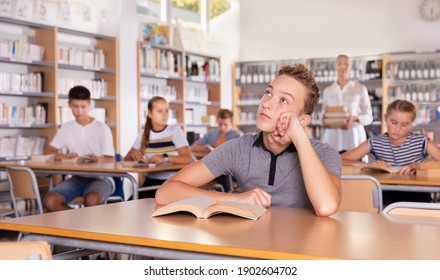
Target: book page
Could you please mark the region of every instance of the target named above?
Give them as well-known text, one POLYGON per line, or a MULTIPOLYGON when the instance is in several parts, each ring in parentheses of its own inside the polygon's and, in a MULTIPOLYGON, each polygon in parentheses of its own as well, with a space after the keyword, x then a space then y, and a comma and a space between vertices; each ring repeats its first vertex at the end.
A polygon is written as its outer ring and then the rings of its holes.
POLYGON ((196 217, 201 218, 204 210, 211 205, 216 203, 215 200, 207 196, 196 196, 189 198, 185 199, 174 202, 165 206, 163 206, 156 210, 152 215, 152 217, 178 212, 182 211, 189 212, 195 215, 196 217))
POLYGON ((90 163, 95 162, 98 161, 93 158, 88 156, 79 156, 76 161, 76 163, 90 163))
POLYGON ((390 173, 399 173, 403 166, 389 166, 376 163, 372 162, 363 168, 376 170, 380 171, 384 171, 390 173))
POLYGON ((203 214, 203 218, 207 218, 213 215, 221 213, 226 213, 235 215, 241 217, 256 220, 268 210, 266 208, 258 205, 251 205, 239 203, 231 201, 224 201, 210 206, 205 210, 203 214))

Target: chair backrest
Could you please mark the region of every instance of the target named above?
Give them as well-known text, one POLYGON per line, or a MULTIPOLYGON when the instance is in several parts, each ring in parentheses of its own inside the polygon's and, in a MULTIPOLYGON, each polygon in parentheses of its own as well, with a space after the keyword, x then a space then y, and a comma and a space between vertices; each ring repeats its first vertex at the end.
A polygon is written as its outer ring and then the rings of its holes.
POLYGON ((0 242, 0 260, 51 260, 52 256, 51 251, 49 245, 46 241, 25 241, 21 242, 0 242))
POLYGON ((347 211, 364 212, 381 213, 383 205, 382 200, 382 191, 380 182, 375 178, 371 176, 367 175, 341 175, 342 183, 342 201, 340 206, 339 211, 347 211))
POLYGON ((392 215, 412 216, 421 217, 431 217, 440 218, 440 203, 418 202, 396 202, 391 204, 384 208, 383 214, 392 215))
POLYGON ((6 171, 8 179, 12 201, 16 216, 18 217, 19 215, 17 208, 17 197, 24 199, 29 199, 36 200, 37 204, 37 209, 40 214, 44 213, 38 185, 36 177, 34 172, 30 168, 24 167, 15 167, 7 166, 6 171))

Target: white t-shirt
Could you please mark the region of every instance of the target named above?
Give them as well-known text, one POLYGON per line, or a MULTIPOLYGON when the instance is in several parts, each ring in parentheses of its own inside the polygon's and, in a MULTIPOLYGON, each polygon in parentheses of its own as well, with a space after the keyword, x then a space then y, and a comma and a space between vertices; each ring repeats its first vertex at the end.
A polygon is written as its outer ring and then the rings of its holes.
POLYGON ((64 123, 50 143, 50 145, 58 149, 68 148, 69 153, 74 152, 81 156, 81 155, 92 154, 102 157, 103 156, 115 156, 115 152, 113 143, 113 139, 110 128, 105 124, 95 119, 90 124, 83 126, 78 123, 75 120, 64 123))
MULTIPOLYGON (((150 130, 149 143, 147 148, 143 150, 143 154, 149 157, 156 155, 161 155, 165 153, 169 155, 173 155, 175 156, 179 155, 177 149, 182 147, 189 146, 187 139, 183 131, 180 126, 176 125, 168 125, 164 130, 160 131, 156 131, 150 130)), ((146 176, 153 179, 165 180, 169 178, 177 172, 171 171, 167 171, 165 172, 156 172, 150 173, 146 176)), ((140 151, 143 131, 138 135, 132 147, 140 151)))
MULTIPOLYGON (((115 156, 115 152, 113 144, 113 139, 110 128, 105 124, 95 119, 90 124, 83 126, 75 121, 75 120, 64 123, 50 143, 50 145, 58 149, 67 148, 70 153, 75 152, 80 156, 82 155, 93 154, 100 157, 105 156, 115 156)), ((112 193, 114 192, 115 188, 114 180, 110 177, 105 177, 112 186, 112 193)), ((81 176, 86 177, 105 178, 101 176, 81 176)))

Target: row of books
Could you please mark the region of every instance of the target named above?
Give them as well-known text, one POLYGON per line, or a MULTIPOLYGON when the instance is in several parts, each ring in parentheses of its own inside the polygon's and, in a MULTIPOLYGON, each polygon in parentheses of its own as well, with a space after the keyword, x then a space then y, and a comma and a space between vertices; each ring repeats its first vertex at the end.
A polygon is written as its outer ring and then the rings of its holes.
POLYGON ((252 92, 244 92, 240 94, 239 99, 239 105, 242 106, 248 106, 259 105, 261 99, 263 95, 263 90, 260 91, 252 92))
POLYGON ((187 87, 187 90, 186 101, 198 102, 205 103, 209 101, 209 93, 208 89, 204 88, 196 87, 187 87))
POLYGON ((10 73, 0 72, 0 92, 9 93, 17 93, 30 92, 39 93, 43 91, 43 79, 44 73, 40 72, 27 73, 23 74, 17 73, 10 73))
MULTIPOLYGON (((236 63, 236 84, 259 84, 264 83, 268 84, 274 77, 278 68, 284 64, 298 63, 300 60, 285 60, 281 61, 251 62, 236 63)), ((352 67, 350 73, 350 79, 363 80, 361 81, 376 79, 380 79, 382 76, 382 60, 358 60, 354 59, 352 62, 352 67)), ((335 60, 321 60, 313 59, 306 62, 310 70, 314 76, 317 82, 332 82, 337 80, 337 74, 335 70, 335 60)))
POLYGON ((161 96, 165 98, 165 99, 169 101, 173 101, 177 99, 177 92, 175 87, 173 86, 165 85, 161 85, 143 81, 141 81, 140 88, 140 92, 141 98, 146 99, 150 99, 155 96, 161 96))
POLYGON ((28 127, 37 124, 45 124, 47 120, 47 116, 46 105, 26 106, 21 106, 9 105, 5 103, 0 103, 0 125, 19 126, 24 126, 28 127))
POLYGON ((100 98, 104 97, 108 95, 108 87, 107 82, 103 79, 98 79, 88 80, 80 79, 62 78, 58 78, 57 91, 60 94, 68 94, 69 90, 73 87, 79 85, 86 86, 84 87, 88 88, 91 94, 91 98, 100 98))
MULTIPOLYGON (((363 81, 377 79, 382 79, 382 59, 373 60, 357 59, 353 59, 351 68, 350 73, 350 79, 358 80, 363 81)), ((316 59, 312 59, 307 62, 310 70, 314 76, 317 82, 333 82, 337 80, 337 74, 335 70, 335 60, 328 60, 328 61, 316 59)))
POLYGON ((150 46, 144 46, 140 48, 139 64, 140 62, 141 73, 155 75, 170 77, 182 77, 182 71, 183 63, 181 54, 175 53, 169 50, 157 49, 150 46))
MULTIPOLYGON (((57 118, 57 123, 59 124, 63 124, 69 121, 75 120, 75 118, 73 114, 72 115, 72 110, 68 107, 60 106, 58 107, 57 118)), ((106 123, 107 116, 107 112, 106 108, 91 108, 89 112, 89 115, 100 121, 104 123, 106 123)))
POLYGON ((241 112, 239 116, 239 123, 243 125, 251 125, 256 124, 256 112, 254 111, 250 112, 241 112))
POLYGON ((190 55, 186 55, 186 66, 185 70, 186 72, 186 76, 193 80, 204 82, 210 82, 208 81, 216 82, 220 82, 220 65, 219 60, 212 58, 207 58, 198 56, 190 55))
POLYGON ((259 62, 257 63, 244 63, 236 65, 236 82, 243 84, 258 84, 264 83, 268 84, 274 77, 277 69, 280 65, 279 63, 271 62, 272 63, 266 62, 259 62))
POLYGON ((42 61, 44 54, 44 47, 39 45, 26 42, 20 39, 18 40, 10 40, 2 39, 0 42, 0 57, 8 58, 12 60, 27 61, 31 62, 32 61, 42 61))
POLYGON ((33 155, 41 155, 44 153, 44 149, 46 142, 46 137, 38 136, 34 136, 26 137, 18 135, 20 136, 8 136, 0 138, 0 158, 8 160, 11 159, 23 159, 31 157, 33 155))
POLYGON ((83 50, 72 47, 58 46, 58 63, 80 66, 85 68, 96 69, 101 69, 105 68, 105 55, 103 49, 83 50))
POLYGON ((412 80, 435 79, 440 79, 440 60, 424 60, 426 61, 407 60, 409 61, 391 62, 387 64, 386 75, 388 80, 412 80))
POLYGON ((417 83, 418 84, 409 84, 392 87, 389 87, 388 93, 390 99, 405 99, 409 100, 413 102, 436 102, 440 101, 440 84, 436 83, 425 84, 421 84, 417 83))

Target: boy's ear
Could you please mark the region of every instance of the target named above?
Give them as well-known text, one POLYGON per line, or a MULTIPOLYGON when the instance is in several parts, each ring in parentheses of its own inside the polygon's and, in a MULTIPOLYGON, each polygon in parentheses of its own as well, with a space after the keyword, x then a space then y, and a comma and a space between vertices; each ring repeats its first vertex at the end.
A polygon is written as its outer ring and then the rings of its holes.
POLYGON ((309 115, 304 115, 300 117, 300 121, 303 127, 304 127, 310 124, 311 122, 311 116, 309 115))

